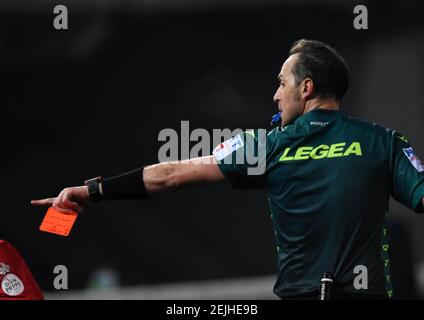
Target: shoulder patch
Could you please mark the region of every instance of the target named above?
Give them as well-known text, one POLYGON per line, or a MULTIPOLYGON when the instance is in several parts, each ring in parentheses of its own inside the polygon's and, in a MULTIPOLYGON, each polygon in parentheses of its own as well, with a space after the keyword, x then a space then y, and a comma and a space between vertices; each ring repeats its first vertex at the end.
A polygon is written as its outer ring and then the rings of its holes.
POLYGON ((424 166, 421 160, 416 156, 415 152, 412 147, 408 147, 410 148, 403 148, 403 151, 406 156, 418 172, 423 172, 424 170, 424 166))
POLYGON ((232 153, 240 148, 244 146, 243 140, 240 135, 238 135, 234 137, 227 140, 222 143, 221 143, 213 150, 213 154, 216 160, 219 161, 223 159, 232 153))

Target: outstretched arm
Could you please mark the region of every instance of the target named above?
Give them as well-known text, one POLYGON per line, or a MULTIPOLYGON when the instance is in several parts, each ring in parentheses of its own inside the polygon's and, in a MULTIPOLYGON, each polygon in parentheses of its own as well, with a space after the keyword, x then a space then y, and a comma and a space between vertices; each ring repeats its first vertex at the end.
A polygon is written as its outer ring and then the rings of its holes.
MULTIPOLYGON (((140 183, 140 189, 143 183, 147 193, 153 197, 158 194, 186 187, 220 182, 225 180, 224 176, 221 172, 213 156, 197 158, 187 160, 162 163, 148 166, 144 168, 143 179, 140 183)), ((63 212, 69 212, 74 211, 81 212, 90 202, 88 190, 87 186, 76 186, 63 189, 57 197, 48 198, 30 201, 33 205, 52 206, 63 212)), ((102 194, 102 185, 100 182, 99 189, 102 194)))
POLYGON ((153 165, 145 167, 144 172, 144 183, 147 191, 152 197, 156 194, 185 187, 220 182, 225 180, 224 176, 219 169, 215 159, 212 155, 206 157, 196 158, 188 160, 163 163, 153 165))

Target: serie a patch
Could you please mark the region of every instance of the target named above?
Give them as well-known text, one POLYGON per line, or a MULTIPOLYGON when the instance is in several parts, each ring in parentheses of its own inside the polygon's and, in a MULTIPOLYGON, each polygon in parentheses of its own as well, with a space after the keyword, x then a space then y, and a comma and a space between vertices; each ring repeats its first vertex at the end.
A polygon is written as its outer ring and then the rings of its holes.
POLYGON ((213 154, 216 160, 220 161, 232 153, 240 148, 244 146, 243 140, 240 135, 238 135, 220 144, 214 149, 213 154))
POLYGON ((412 147, 408 147, 410 148, 403 148, 403 151, 406 156, 414 167, 416 168, 418 172, 423 172, 424 170, 424 165, 420 159, 416 156, 415 152, 412 147))

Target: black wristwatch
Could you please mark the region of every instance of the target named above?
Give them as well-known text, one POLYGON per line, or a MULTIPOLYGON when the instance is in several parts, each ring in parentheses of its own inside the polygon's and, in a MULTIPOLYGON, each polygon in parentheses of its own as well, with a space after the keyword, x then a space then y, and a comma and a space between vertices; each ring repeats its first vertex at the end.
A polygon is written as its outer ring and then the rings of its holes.
POLYGON ((90 200, 94 202, 103 200, 104 198, 104 196, 100 193, 99 182, 100 184, 103 180, 103 179, 100 175, 99 177, 93 178, 85 181, 84 184, 84 185, 88 187, 88 191, 90 199, 90 200))

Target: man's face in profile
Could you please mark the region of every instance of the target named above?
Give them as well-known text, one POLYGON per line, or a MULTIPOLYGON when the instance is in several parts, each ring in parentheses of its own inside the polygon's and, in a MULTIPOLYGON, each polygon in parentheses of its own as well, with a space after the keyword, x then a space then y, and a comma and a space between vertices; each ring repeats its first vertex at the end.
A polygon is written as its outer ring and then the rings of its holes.
POLYGON ((278 108, 281 113, 282 111, 282 127, 295 121, 297 117, 303 114, 303 109, 305 102, 301 100, 300 89, 300 84, 296 86, 296 81, 292 71, 293 66, 297 63, 297 53, 289 57, 284 63, 278 76, 279 86, 274 96, 274 101, 278 104, 278 108))

